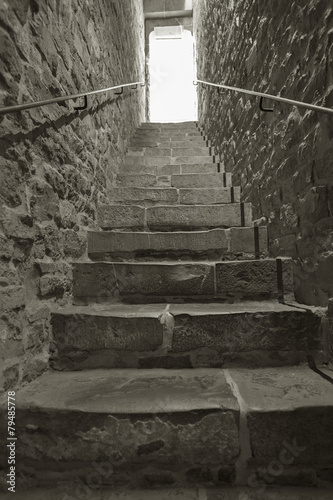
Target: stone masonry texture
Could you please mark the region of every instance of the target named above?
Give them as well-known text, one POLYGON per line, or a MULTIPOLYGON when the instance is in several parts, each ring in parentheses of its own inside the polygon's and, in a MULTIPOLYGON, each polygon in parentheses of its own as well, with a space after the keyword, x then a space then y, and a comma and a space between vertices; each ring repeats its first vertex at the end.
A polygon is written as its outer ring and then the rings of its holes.
MULTIPOLYGON (((50 306, 66 304, 70 296, 72 282, 69 262, 86 254, 86 228, 96 228, 96 204, 106 199, 107 191, 128 148, 130 137, 144 118, 144 89, 139 86, 137 90, 124 89, 122 96, 110 92, 88 97, 88 109, 76 111, 73 106, 82 106, 82 99, 0 116, 0 296, 1 310, 0 325, 1 366, 1 387, 12 390, 16 384, 33 379, 47 367, 50 336, 50 306)), ((84 0, 13 0, 0 2, 0 107, 35 101, 142 80, 144 73, 144 20, 141 0, 98 0, 91 2, 84 0)))
MULTIPOLYGON (((225 90, 219 95, 215 88, 198 85, 199 119, 227 171, 232 172, 234 184, 242 184, 243 200, 253 202, 254 219, 266 218, 272 256, 285 255, 294 258, 296 297, 298 301, 312 305, 326 306, 329 297, 333 296, 333 249, 332 245, 333 199, 333 124, 331 116, 264 99, 264 107, 274 107, 274 113, 264 113, 259 110, 259 98, 225 90)), ((194 29, 197 47, 197 73, 199 79, 263 92, 332 108, 333 102, 332 70, 333 56, 333 5, 331 0, 290 1, 266 2, 247 0, 196 0, 194 11, 194 29)))

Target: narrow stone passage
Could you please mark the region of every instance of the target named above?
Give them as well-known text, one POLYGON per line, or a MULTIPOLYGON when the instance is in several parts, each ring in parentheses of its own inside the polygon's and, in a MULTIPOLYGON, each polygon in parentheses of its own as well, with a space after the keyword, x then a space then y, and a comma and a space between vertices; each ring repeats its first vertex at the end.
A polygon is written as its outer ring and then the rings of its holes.
POLYGON ((273 484, 324 485, 328 479, 333 461, 332 449, 333 387, 306 366, 307 353, 322 362, 325 358, 325 347, 320 316, 308 307, 294 307, 291 259, 269 259, 266 227, 253 227, 251 203, 242 203, 240 188, 232 185, 231 175, 217 162, 213 149, 194 123, 142 124, 134 136, 127 156, 109 193, 109 203, 99 206, 99 230, 88 232, 88 259, 74 263, 73 305, 53 312, 54 353, 51 360, 53 369, 20 391, 18 414, 20 421, 20 462, 21 484, 48 486, 63 482, 88 481, 92 463, 109 467, 108 473, 98 475, 101 484, 115 488, 159 488, 161 492, 169 487, 199 488, 191 498, 211 498, 209 488, 241 485, 252 488, 249 494, 240 492, 239 498, 250 499, 273 484))

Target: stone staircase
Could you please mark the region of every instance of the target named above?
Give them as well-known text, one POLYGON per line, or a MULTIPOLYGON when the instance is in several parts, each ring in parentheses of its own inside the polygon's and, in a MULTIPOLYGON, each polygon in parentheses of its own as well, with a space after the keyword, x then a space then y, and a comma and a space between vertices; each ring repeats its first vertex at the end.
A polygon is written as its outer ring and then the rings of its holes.
POLYGON ((268 259, 266 227, 253 226, 251 204, 241 202, 240 188, 232 185, 231 174, 224 172, 209 143, 194 123, 158 124, 145 123, 137 130, 129 152, 110 193, 110 203, 99 207, 99 231, 88 231, 88 260, 74 263, 73 305, 53 312, 54 349, 51 360, 52 369, 17 393, 18 451, 19 486, 49 486, 60 482, 79 483, 94 491, 93 483, 114 488, 161 488, 184 486, 219 487, 246 485, 254 491, 263 491, 273 485, 328 486, 333 480, 333 389, 328 370, 307 366, 307 355, 319 365, 326 360, 325 332, 319 311, 294 303, 291 260, 284 258, 268 259))

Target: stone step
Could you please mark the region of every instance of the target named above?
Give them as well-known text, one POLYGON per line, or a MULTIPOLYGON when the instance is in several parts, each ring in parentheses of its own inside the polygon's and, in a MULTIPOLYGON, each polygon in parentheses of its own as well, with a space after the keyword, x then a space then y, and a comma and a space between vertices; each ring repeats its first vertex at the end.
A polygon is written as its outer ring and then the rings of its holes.
POLYGON ((131 140, 130 145, 132 147, 149 147, 153 148, 158 147, 165 147, 170 148, 183 147, 188 148, 192 146, 197 147, 210 147, 211 143, 202 136, 201 135, 195 136, 186 136, 172 140, 169 138, 162 141, 159 136, 155 135, 154 139, 143 137, 139 135, 135 135, 131 140))
POLYGON ((198 131, 192 130, 194 131, 180 131, 182 130, 174 131, 171 130, 162 132, 156 131, 142 130, 136 132, 133 137, 133 139, 143 139, 163 142, 164 141, 176 141, 191 140, 194 138, 200 139, 198 138, 204 139, 204 136, 198 131))
POLYGON ((210 156, 208 152, 205 155, 201 154, 198 156, 187 156, 186 154, 175 156, 135 156, 127 155, 126 157, 125 164, 130 165, 137 165, 158 166, 171 165, 194 164, 204 164, 215 163, 215 156, 210 156))
POLYGON ((134 304, 128 305, 122 304, 103 306, 71 306, 52 313, 53 337, 56 349, 53 350, 52 367, 59 370, 82 370, 100 368, 187 368, 210 367, 210 368, 280 366, 305 363, 309 353, 319 362, 326 361, 323 351, 323 342, 321 328, 321 316, 309 310, 293 307, 271 301, 243 302, 239 304, 152 304, 148 306, 134 304))
MULTIPOLYGON (((16 392, 16 417, 20 424, 16 430, 19 446, 17 461, 17 481, 24 479, 26 488, 30 486, 53 486, 61 476, 63 482, 76 485, 79 477, 92 480, 98 471, 99 486, 106 486, 135 488, 166 484, 176 486, 231 486, 251 480, 256 489, 274 480, 274 484, 304 484, 305 476, 308 486, 318 486, 332 472, 333 454, 332 448, 333 388, 331 383, 307 367, 281 367, 254 369, 211 369, 153 370, 121 369, 46 373, 16 392)), ((7 403, 1 407, 3 421, 8 410, 7 403)), ((3 461, 7 460, 7 448, 2 448, 3 461)), ((322 373, 331 380, 330 371, 323 369, 322 373)))
POLYGON ((214 155, 214 148, 204 146, 200 147, 196 146, 187 146, 183 147, 153 147, 155 148, 147 147, 130 147, 127 153, 127 158, 128 156, 135 157, 184 157, 182 156, 199 157, 210 156, 214 155))
POLYGON ((141 303, 174 302, 212 300, 227 301, 231 302, 248 299, 254 300, 286 297, 291 297, 293 293, 293 283, 292 260, 287 258, 275 259, 247 260, 216 262, 212 261, 152 262, 78 262, 73 264, 73 296, 76 304, 100 303, 109 302, 141 303))
POLYGON ((148 207, 144 207, 133 205, 101 205, 98 210, 98 216, 99 224, 102 229, 124 229, 128 228, 144 230, 148 228, 152 230, 162 231, 179 230, 191 230, 242 226, 250 227, 252 224, 252 208, 250 203, 230 203, 222 205, 171 205, 148 207))
POLYGON ((108 192, 108 196, 111 203, 122 203, 126 204, 131 203, 160 203, 164 204, 169 203, 190 205, 194 204, 200 205, 215 204, 240 203, 240 187, 230 188, 209 188, 205 189, 195 188, 184 189, 166 188, 128 188, 111 188, 108 192))
POLYGON ((176 174, 171 175, 171 186, 179 188, 208 188, 210 187, 215 188, 227 186, 231 186, 232 182, 232 173, 223 173, 207 174, 202 172, 200 173, 176 174))
POLYGON ((202 147, 211 147, 209 141, 204 140, 201 136, 197 138, 193 137, 182 141, 172 141, 170 140, 162 142, 152 141, 143 141, 148 145, 144 145, 144 144, 138 140, 132 140, 129 149, 136 148, 153 148, 151 149, 160 148, 179 148, 202 147))
POLYGON ((217 229, 193 232, 189 231, 177 232, 126 232, 104 231, 88 231, 88 254, 91 259, 103 260, 119 258, 124 260, 155 258, 177 259, 183 256, 195 258, 212 258, 217 260, 227 254, 250 256, 267 254, 267 227, 253 228, 243 228, 217 229))
MULTIPOLYGON (((192 173, 209 174, 215 174, 219 173, 219 169, 220 167, 218 163, 200 164, 165 165, 160 166, 150 165, 142 165, 127 163, 125 158, 124 162, 119 168, 119 175, 123 175, 134 174, 138 175, 145 174, 151 174, 159 176, 163 175, 184 174, 192 173)), ((228 178, 231 178, 230 174, 228 178)))

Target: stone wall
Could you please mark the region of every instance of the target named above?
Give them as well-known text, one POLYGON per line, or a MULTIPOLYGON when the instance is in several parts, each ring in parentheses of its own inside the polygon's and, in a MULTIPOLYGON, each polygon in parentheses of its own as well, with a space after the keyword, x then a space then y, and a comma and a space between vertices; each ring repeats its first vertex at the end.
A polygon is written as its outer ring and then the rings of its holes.
MULTIPOLYGON (((125 89, 121 96, 110 92, 88 97, 88 109, 77 111, 74 106, 82 105, 83 99, 0 116, 0 194, 1 198, 0 219, 0 299, 1 305, 0 328, 0 343, 3 369, 1 385, 5 390, 37 376, 47 367, 51 343, 50 309, 68 302, 71 292, 71 261, 84 257, 86 252, 86 229, 95 227, 96 207, 99 200, 104 200, 118 166, 126 150, 131 134, 144 118, 144 89, 140 87, 136 90, 125 89)), ((116 85, 142 79, 144 71, 144 20, 141 0, 12 0, 0 2, 0 106, 7 106, 116 85)))
MULTIPOLYGON (((227 170, 233 173, 234 184, 242 184, 244 201, 253 201, 255 218, 267 218, 271 254, 292 256, 295 263, 295 288, 297 299, 304 303, 325 306, 333 292, 333 116, 265 100, 264 107, 274 107, 274 113, 259 112, 259 98, 223 90, 221 94, 211 87, 204 88, 199 84, 199 120, 216 147, 227 170)), ((333 6, 331 0, 307 0, 268 2, 257 0, 197 0, 194 9, 194 20, 197 49, 198 79, 255 90, 329 107, 333 107, 333 6)))

